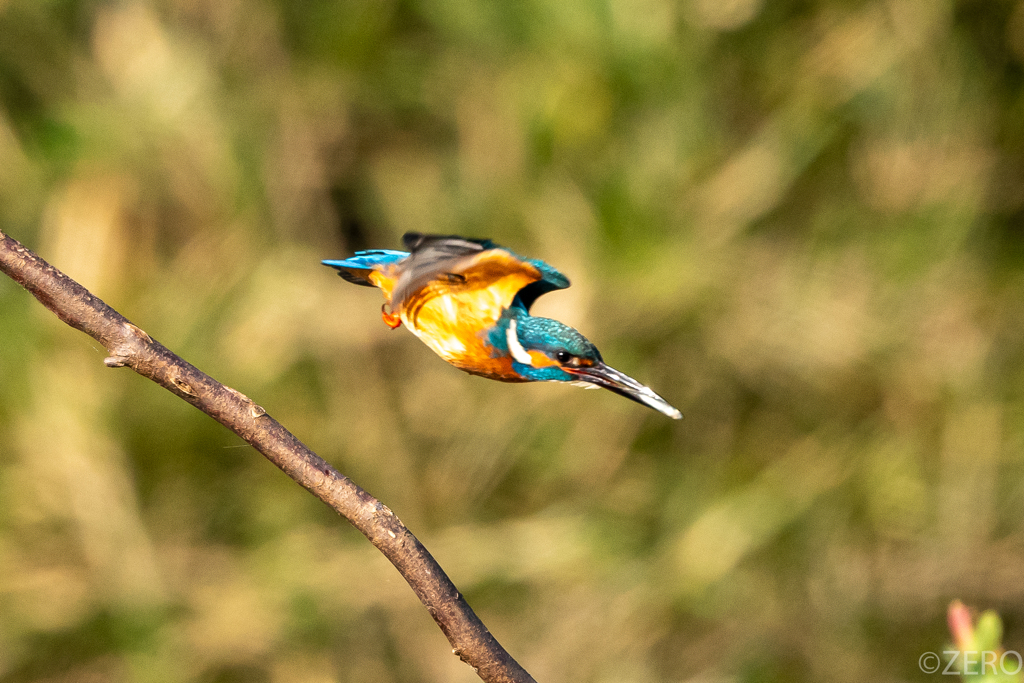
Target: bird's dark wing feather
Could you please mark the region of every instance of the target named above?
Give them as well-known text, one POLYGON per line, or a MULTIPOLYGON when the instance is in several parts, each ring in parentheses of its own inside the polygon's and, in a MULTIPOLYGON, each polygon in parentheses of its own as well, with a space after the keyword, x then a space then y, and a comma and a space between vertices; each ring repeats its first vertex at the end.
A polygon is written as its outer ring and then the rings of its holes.
POLYGON ((536 298, 546 292, 567 287, 570 283, 566 277, 542 261, 523 258, 489 240, 471 239, 454 236, 426 235, 418 233, 407 233, 402 240, 412 255, 401 263, 401 271, 391 297, 392 304, 401 307, 412 297, 421 298, 432 293, 463 291, 467 293, 484 288, 499 287, 493 293, 501 299, 506 309, 516 301, 528 309, 536 298))
POLYGON ((410 257, 402 263, 401 273, 392 292, 392 302, 400 304, 432 281, 450 282, 458 282, 460 278, 458 272, 468 257, 472 257, 496 246, 489 240, 468 239, 456 236, 430 235, 418 233, 406 233, 403 237, 403 243, 411 252, 410 257))
POLYGON ((435 252, 454 256, 465 255, 497 247, 491 240, 483 239, 467 238, 451 235, 432 235, 410 232, 403 235, 403 243, 410 252, 435 252))

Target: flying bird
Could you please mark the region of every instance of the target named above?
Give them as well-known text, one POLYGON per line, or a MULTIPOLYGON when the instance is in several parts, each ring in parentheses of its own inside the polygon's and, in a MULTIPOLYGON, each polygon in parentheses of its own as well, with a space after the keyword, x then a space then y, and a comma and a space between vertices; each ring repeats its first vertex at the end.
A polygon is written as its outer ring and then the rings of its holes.
POLYGON ((530 315, 529 309, 538 297, 548 292, 569 287, 569 279, 542 260, 524 258, 488 240, 408 233, 402 239, 408 251, 386 250, 360 251, 348 259, 321 261, 350 283, 380 288, 385 298, 381 318, 391 329, 404 325, 444 360, 465 372, 505 382, 555 381, 577 383, 589 388, 603 387, 678 420, 682 413, 648 387, 605 364, 597 348, 578 331, 558 321, 530 315))

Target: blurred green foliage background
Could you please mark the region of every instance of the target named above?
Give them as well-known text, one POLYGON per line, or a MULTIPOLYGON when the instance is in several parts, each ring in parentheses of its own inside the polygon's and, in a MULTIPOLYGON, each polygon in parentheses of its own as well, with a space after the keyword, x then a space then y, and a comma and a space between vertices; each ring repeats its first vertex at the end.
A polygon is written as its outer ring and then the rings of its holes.
MULTIPOLYGON (((1009 649, 1024 649, 1024 0, 0 0, 0 226, 192 363, 253 398, 329 461, 394 509, 435 555, 497 637, 539 681, 923 681, 917 657, 946 643, 944 611, 951 598, 1002 612, 1009 649), (369 247, 397 248, 407 230, 486 236, 565 271, 574 286, 539 300, 534 312, 578 326, 616 367, 648 383, 687 415, 680 423, 611 394, 550 385, 501 385, 454 371, 409 334, 382 325, 378 292, 346 284, 317 262, 369 247)), ((100 346, 57 320, 11 281, 0 280, 0 682, 325 682, 475 681, 394 569, 356 532, 211 419, 129 371, 105 369, 100 346)))

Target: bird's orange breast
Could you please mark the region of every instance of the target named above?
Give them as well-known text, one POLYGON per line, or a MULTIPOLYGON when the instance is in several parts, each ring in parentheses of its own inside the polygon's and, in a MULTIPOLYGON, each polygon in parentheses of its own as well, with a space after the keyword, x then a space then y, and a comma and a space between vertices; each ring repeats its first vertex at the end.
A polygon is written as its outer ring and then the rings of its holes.
POLYGON ((525 381, 512 369, 512 359, 504 355, 495 357, 486 339, 487 335, 523 287, 539 278, 539 273, 534 266, 522 262, 503 251, 495 250, 481 255, 458 278, 433 280, 401 301, 393 301, 392 296, 401 273, 398 267, 390 265, 369 275, 371 282, 380 288, 397 319, 447 362, 467 372, 509 382, 525 381))
POLYGON ((503 307, 497 299, 498 294, 488 289, 447 293, 431 292, 426 288, 406 302, 401 315, 403 323, 426 344, 449 363, 467 372, 505 381, 522 381, 512 368, 512 360, 507 357, 494 357, 490 346, 486 339, 488 333, 502 313, 503 307))

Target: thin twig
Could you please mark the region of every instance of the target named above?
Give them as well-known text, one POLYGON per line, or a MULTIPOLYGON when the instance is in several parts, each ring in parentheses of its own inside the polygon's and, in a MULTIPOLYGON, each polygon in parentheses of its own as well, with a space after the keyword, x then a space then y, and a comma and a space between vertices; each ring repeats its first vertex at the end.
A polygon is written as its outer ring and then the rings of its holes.
POLYGON ((177 356, 94 295, 10 237, 0 231, 0 270, 24 287, 61 320, 101 342, 110 354, 103 362, 110 367, 128 367, 159 384, 235 432, 298 483, 345 518, 372 542, 397 568, 450 641, 454 653, 471 666, 483 681, 498 683, 523 683, 535 681, 498 643, 462 597, 441 567, 391 510, 324 461, 245 395, 220 383, 177 356))

